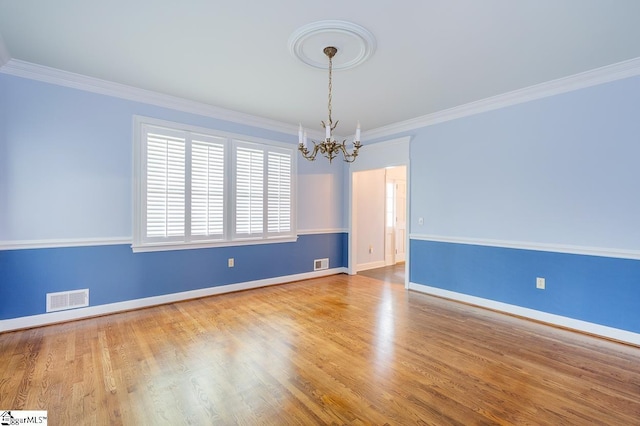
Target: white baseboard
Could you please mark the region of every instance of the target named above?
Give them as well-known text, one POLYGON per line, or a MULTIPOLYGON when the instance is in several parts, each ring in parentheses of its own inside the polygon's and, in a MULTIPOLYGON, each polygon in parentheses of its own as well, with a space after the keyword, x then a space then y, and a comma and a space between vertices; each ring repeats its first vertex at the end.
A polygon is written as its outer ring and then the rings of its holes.
POLYGON ((635 345, 640 347, 640 334, 571 318, 544 312, 509 304, 451 291, 420 284, 413 283, 409 283, 409 289, 424 293, 470 304, 542 322, 561 327, 599 336, 610 339, 635 345))
POLYGON ((347 268, 343 267, 292 275, 226 285, 188 291, 107 304, 75 309, 4 320, 0 320, 0 332, 4 332, 47 325, 98 316, 170 303, 214 295, 280 284, 348 272, 347 268))

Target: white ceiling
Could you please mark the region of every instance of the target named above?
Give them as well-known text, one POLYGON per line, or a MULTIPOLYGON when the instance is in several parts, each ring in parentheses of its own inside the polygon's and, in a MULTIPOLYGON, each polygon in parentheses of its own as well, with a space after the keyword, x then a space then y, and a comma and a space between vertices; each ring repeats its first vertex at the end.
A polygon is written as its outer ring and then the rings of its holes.
POLYGON ((333 19, 349 21, 367 28, 377 38, 377 50, 367 62, 352 69, 334 72, 333 118, 340 120, 338 134, 350 134, 358 119, 366 131, 618 62, 640 57, 640 0, 335 0, 312 2, 300 0, 188 0, 0 0, 0 37, 10 58, 146 89, 262 117, 318 129, 327 114, 327 72, 312 68, 290 55, 287 39, 297 28, 315 21, 333 19))

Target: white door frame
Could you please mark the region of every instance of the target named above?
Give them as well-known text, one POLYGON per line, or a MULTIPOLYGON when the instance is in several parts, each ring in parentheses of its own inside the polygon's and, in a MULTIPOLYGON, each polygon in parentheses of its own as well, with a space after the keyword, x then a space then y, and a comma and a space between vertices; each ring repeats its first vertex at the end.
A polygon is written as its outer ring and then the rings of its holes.
MULTIPOLYGON (((364 144, 356 161, 349 164, 348 185, 348 209, 347 213, 348 221, 348 272, 351 276, 357 273, 356 268, 357 263, 355 242, 357 237, 354 234, 356 219, 355 214, 356 210, 354 205, 355 199, 353 192, 353 176, 354 172, 384 168, 396 166, 406 166, 407 184, 406 210, 409 224, 410 210, 410 165, 409 156, 410 136, 403 137, 368 145, 364 144)), ((409 229, 407 229, 405 240, 406 259, 405 262, 405 288, 409 289, 409 267, 410 260, 409 229)))
POLYGON ((406 229, 407 217, 406 205, 407 193, 406 188, 407 172, 405 166, 387 168, 385 175, 385 260, 387 266, 406 261, 406 229), (393 213, 395 216, 392 227, 387 227, 388 219, 387 214, 389 213, 388 209, 389 197, 389 184, 392 184, 393 200, 393 213), (398 216, 398 205, 402 206, 403 213, 402 217, 404 225, 403 229, 404 233, 401 245, 398 242, 398 216), (404 199, 403 203, 398 203, 398 195, 399 181, 404 187, 404 199), (401 179, 396 178, 397 172, 392 173, 396 176, 390 176, 389 171, 398 169, 399 168, 404 168, 401 179), (400 255, 398 251, 398 247, 403 247, 400 255))

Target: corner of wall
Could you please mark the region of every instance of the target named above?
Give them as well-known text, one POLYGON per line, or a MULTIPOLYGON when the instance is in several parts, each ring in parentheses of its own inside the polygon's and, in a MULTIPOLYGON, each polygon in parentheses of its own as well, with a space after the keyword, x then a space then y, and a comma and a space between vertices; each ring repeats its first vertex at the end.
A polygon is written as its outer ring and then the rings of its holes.
POLYGON ((1 34, 0 35, 0 68, 2 68, 11 58, 8 49, 5 44, 1 34))

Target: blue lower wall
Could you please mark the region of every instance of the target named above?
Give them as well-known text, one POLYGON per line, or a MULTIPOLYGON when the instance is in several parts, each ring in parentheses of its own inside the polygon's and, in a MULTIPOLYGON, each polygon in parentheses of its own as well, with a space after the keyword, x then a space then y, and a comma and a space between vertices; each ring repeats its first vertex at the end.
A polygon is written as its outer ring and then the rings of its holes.
POLYGON ((411 282, 567 317, 624 330, 640 333, 640 261, 627 259, 573 254, 428 241, 411 239, 410 244, 410 278, 411 282), (536 288, 536 277, 545 277, 547 289, 541 290, 536 288))
POLYGON ((313 271, 313 259, 329 258, 329 268, 347 267, 347 233, 333 233, 328 234, 301 235, 296 242, 200 249, 139 253, 133 253, 130 245, 113 245, 0 251, 0 319, 8 319, 46 313, 46 293, 88 288, 90 292, 90 306, 99 305, 231 284, 298 274, 313 271), (235 258, 235 268, 227 268, 227 258, 235 258))

